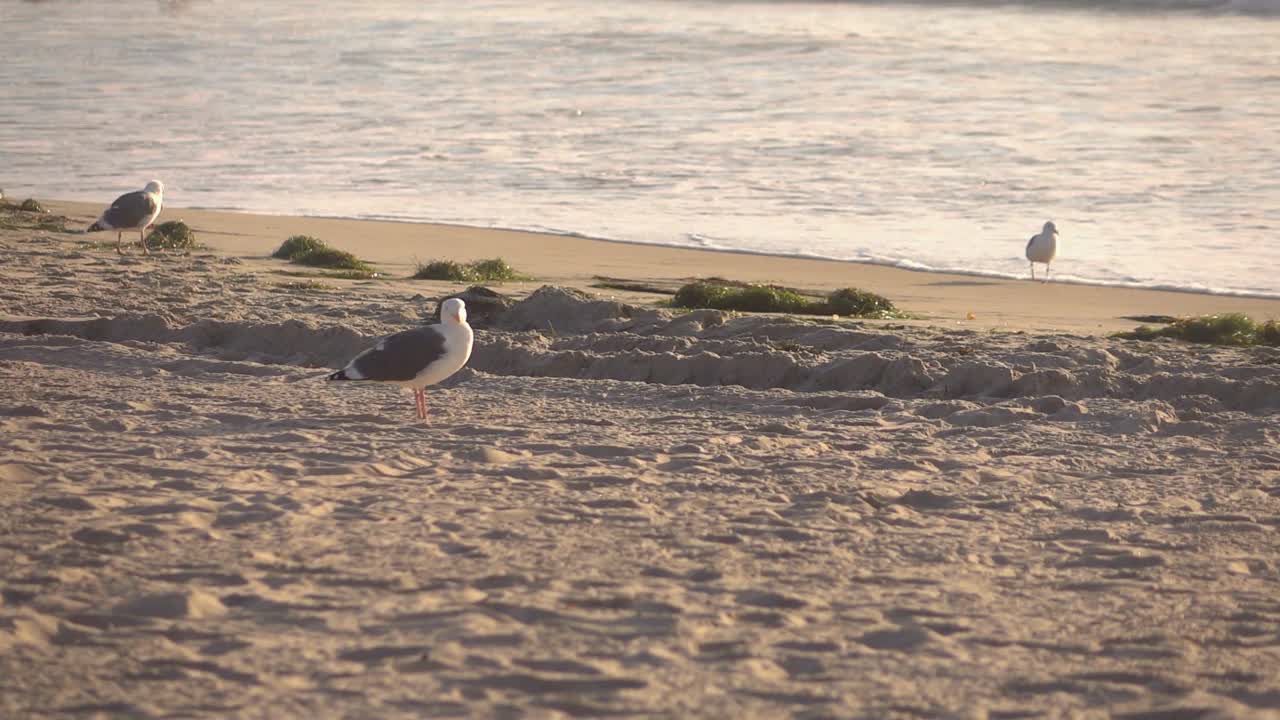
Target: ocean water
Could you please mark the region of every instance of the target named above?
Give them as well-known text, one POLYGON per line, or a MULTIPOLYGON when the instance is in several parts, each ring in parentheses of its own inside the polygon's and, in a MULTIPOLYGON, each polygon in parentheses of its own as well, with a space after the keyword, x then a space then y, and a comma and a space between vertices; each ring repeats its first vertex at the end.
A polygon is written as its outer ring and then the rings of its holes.
POLYGON ((0 2, 0 185, 11 195, 104 201, 160 177, 171 205, 537 229, 630 241, 845 259, 1000 276, 1025 276, 1025 240, 1051 218, 1062 232, 1056 277, 1081 282, 1280 296, 1280 0, 1171 0, 1008 4, 595 0, 316 3, 312 2, 82 2, 0 2))

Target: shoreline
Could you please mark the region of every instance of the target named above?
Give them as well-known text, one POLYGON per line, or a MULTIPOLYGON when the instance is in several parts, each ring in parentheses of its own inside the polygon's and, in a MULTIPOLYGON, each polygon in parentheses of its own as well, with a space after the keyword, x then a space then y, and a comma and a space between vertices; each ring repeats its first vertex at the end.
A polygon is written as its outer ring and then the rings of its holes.
MULTIPOLYGON (((1014 281, 1027 280, 1026 273, 1019 275, 989 271, 936 268, 909 260, 841 258, 807 254, 693 245, 621 239, 573 231, 531 227, 471 225, 467 223, 422 219, 281 213, 271 213, 231 208, 193 206, 187 209, 195 211, 280 217, 361 222, 380 222, 447 227, 468 230, 511 232, 573 238, 608 243, 666 248, 699 250, 708 252, 827 262, 890 268, 911 272, 1014 281)), ((1090 287, 1131 289, 1221 297, 1266 300, 1280 300, 1280 292, 1271 293, 1231 289, 1200 288, 1174 285, 1144 285, 1137 282, 1128 282, 1081 279, 1073 276, 1062 280, 1055 274, 1053 282, 1090 287)))
MULTIPOLYGON (((592 288, 600 277, 662 283, 714 276, 750 282, 768 282, 820 293, 851 286, 882 294, 919 319, 905 323, 956 328, 1102 335, 1131 329, 1143 323, 1129 318, 1153 315, 1188 316, 1241 311, 1257 320, 1280 319, 1280 299, 1075 283, 1035 282, 978 275, 912 269, 862 262, 639 243, 574 235, 398 220, 375 220, 263 214, 166 206, 159 221, 184 219, 208 247, 282 270, 284 264, 267 257, 284 239, 293 234, 310 234, 351 252, 396 276, 380 282, 420 289, 429 283, 406 279, 416 262, 434 259, 473 260, 499 256, 535 281, 504 284, 504 292, 526 292, 544 284, 560 284, 634 303, 653 302, 659 295, 592 288)), ((42 202, 51 210, 88 225, 101 211, 100 204, 51 200, 42 202)))

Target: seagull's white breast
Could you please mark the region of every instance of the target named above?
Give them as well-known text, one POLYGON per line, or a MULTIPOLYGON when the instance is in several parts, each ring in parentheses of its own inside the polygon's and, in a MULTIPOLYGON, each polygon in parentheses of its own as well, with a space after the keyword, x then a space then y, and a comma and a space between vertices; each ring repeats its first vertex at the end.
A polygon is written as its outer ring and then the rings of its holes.
POLYGON ((1057 244, 1057 232, 1044 231, 1032 237, 1027 247, 1026 252, 1027 259, 1032 262, 1047 263, 1053 260, 1056 254, 1057 244))
POLYGON ((145 228, 152 224, 156 218, 160 215, 161 211, 163 197, 162 194, 154 193, 149 193, 154 201, 155 205, 155 211, 148 216, 141 225, 140 227, 145 228))
POLYGON ((445 336, 444 353, 441 357, 424 368, 410 381, 403 384, 407 387, 419 388, 439 383, 451 376, 463 367, 468 362, 473 346, 473 332, 470 326, 464 323, 459 324, 447 323, 439 327, 445 336))

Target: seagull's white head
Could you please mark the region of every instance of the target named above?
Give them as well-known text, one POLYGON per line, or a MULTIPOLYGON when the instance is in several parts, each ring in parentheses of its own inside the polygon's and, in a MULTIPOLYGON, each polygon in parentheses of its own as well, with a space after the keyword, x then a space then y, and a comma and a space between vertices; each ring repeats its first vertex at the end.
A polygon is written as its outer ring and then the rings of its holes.
POLYGON ((442 322, 450 324, 462 324, 466 323, 467 315, 465 304, 460 298, 449 298, 442 304, 441 315, 442 322))
POLYGON ((151 180, 146 185, 144 189, 146 192, 158 195, 163 195, 163 183, 158 180, 151 180))
POLYGON ((1043 228, 1043 232, 1047 234, 1057 234, 1057 230, 1055 224, 1051 221, 1049 221, 1044 224, 1043 228))

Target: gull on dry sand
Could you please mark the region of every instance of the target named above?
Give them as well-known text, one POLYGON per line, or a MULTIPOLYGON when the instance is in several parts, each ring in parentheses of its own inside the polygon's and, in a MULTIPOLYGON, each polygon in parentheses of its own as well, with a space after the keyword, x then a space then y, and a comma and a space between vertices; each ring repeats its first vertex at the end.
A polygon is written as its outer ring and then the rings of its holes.
POLYGON ((150 254, 145 242, 145 231, 160 214, 163 200, 163 184, 157 180, 150 180, 143 190, 127 193, 118 197, 96 222, 87 228, 86 232, 117 230, 117 252, 123 254, 121 235, 124 230, 138 230, 140 244, 145 254, 150 254))
POLYGON ((1031 278, 1035 281, 1035 263, 1040 262, 1046 265, 1044 282, 1048 281, 1050 270, 1050 265, 1056 254, 1058 233, 1052 221, 1045 223, 1040 233, 1031 237, 1026 247, 1026 254, 1031 270, 1031 278))
POLYGON ((465 302, 456 298, 450 298, 442 303, 440 323, 394 334, 383 339, 374 347, 359 354, 342 369, 327 376, 330 381, 366 381, 390 383, 414 390, 418 419, 426 419, 426 402, 424 388, 441 382, 461 369, 469 360, 473 343, 473 331, 468 323, 465 302))

